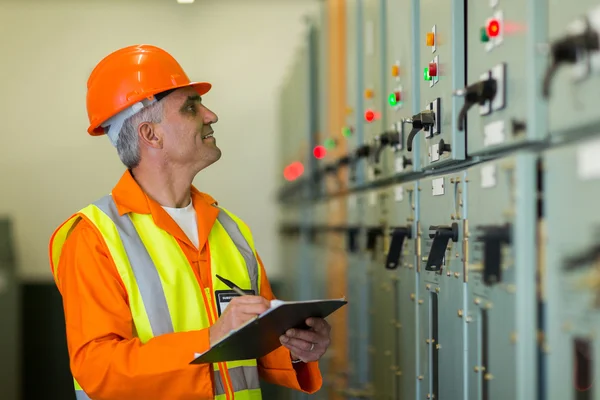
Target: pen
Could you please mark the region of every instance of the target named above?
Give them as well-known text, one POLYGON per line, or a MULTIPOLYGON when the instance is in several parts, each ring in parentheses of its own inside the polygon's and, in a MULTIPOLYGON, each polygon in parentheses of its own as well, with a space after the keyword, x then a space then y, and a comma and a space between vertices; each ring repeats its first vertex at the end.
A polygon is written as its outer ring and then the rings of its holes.
POLYGON ((235 292, 241 296, 245 296, 247 294, 243 292, 241 288, 240 288, 232 282, 216 274, 216 277, 220 280, 230 288, 235 291, 235 292))

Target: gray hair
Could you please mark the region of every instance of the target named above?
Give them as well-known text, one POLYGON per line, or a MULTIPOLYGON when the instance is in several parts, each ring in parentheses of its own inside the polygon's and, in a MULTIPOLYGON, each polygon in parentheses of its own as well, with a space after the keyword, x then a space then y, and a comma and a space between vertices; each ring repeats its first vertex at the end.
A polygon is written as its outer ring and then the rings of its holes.
POLYGON ((162 121, 163 113, 163 106, 160 101, 143 108, 138 112, 125 120, 119 133, 116 145, 117 152, 122 162, 128 169, 132 169, 138 166, 141 160, 138 132, 139 125, 144 122, 159 123, 162 121))

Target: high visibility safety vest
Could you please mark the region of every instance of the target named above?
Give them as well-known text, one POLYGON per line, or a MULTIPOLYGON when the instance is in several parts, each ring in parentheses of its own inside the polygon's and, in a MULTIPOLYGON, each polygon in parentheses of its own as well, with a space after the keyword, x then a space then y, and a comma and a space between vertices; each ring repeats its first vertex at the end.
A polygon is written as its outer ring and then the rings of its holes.
MULTIPOLYGON (((260 271, 250 229, 238 218, 224 208, 219 208, 219 214, 208 236, 212 282, 212 287, 202 290, 184 253, 174 237, 155 225, 151 214, 128 213, 120 216, 113 198, 109 195, 82 209, 59 227, 54 234, 50 246, 56 280, 61 250, 65 241, 77 222, 84 216, 99 230, 105 241, 127 291, 136 334, 143 343, 158 335, 175 332, 206 329, 215 323, 218 317, 215 291, 231 290, 216 278, 217 274, 228 278, 244 289, 251 288, 257 296, 260 292, 260 271)), ((213 364, 214 376, 214 399, 226 399, 226 391, 237 400, 262 400, 256 359, 213 364)), ((76 399, 89 399, 75 379, 76 399)))

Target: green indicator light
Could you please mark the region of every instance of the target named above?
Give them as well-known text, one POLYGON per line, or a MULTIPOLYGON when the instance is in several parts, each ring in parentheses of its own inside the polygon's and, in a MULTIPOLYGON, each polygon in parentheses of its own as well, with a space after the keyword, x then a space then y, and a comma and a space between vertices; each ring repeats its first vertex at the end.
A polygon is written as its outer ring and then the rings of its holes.
POLYGON ((325 140, 324 145, 326 149, 330 150, 334 148, 335 148, 336 144, 335 140, 331 138, 325 140))
POLYGON ((349 138, 352 134, 351 128, 345 127, 343 128, 342 129, 342 134, 345 138, 349 138))
POLYGON ((429 75, 429 69, 430 68, 426 67, 424 69, 424 80, 426 81, 430 81, 431 79, 431 77, 429 75))
POLYGON ((485 27, 481 27, 480 32, 480 38, 481 42, 485 43, 489 42, 489 36, 487 35, 487 31, 485 27))
POLYGON ((397 104, 396 96, 395 93, 391 93, 388 98, 388 103, 389 101, 390 106, 396 106, 397 104))

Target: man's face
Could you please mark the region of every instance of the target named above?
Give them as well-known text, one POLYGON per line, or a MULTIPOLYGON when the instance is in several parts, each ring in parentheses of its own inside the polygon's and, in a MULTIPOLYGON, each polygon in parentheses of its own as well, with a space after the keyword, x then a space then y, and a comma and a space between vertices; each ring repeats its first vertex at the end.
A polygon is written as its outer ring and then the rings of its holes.
POLYGON ((220 159, 221 151, 216 144, 216 139, 212 136, 213 132, 212 125, 218 121, 218 117, 202 104, 202 99, 193 88, 189 87, 176 90, 163 99, 163 118, 161 123, 156 126, 163 139, 163 150, 167 162, 176 166, 187 168, 192 167, 200 171, 220 159))

